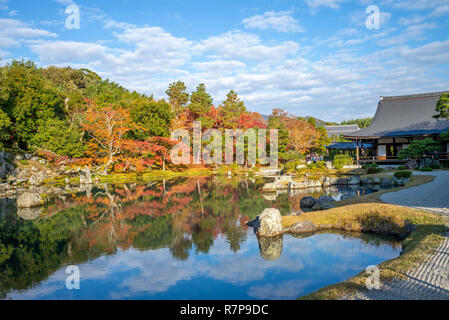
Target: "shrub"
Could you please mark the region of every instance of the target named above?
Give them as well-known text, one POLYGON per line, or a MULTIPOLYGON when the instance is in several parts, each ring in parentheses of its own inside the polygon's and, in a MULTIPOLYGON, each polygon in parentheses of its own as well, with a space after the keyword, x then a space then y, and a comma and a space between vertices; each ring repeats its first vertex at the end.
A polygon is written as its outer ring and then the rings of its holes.
POLYGON ((434 169, 441 169, 441 166, 438 164, 435 163, 431 165, 431 168, 434 169))
POLYGON ((394 175, 397 179, 401 179, 405 178, 408 179, 412 174, 412 172, 404 170, 400 171, 398 171, 394 173, 394 175))
POLYGON ((345 166, 352 165, 353 163, 353 159, 351 156, 347 155, 335 155, 334 158, 333 165, 336 169, 340 170, 341 169, 345 166))
POLYGON ((426 166, 420 169, 420 171, 426 172, 430 172, 434 170, 431 168, 432 167, 426 166))
POLYGON ((18 162, 22 165, 28 165, 28 161, 26 160, 21 160, 18 162))
POLYGON ((364 165, 362 165, 362 169, 369 169, 370 167, 370 165, 366 164, 364 165))
POLYGON ((370 165, 372 167, 377 168, 380 166, 378 164, 374 163, 370 165))
POLYGON ((400 165, 398 168, 398 170, 406 170, 406 167, 404 165, 400 165))

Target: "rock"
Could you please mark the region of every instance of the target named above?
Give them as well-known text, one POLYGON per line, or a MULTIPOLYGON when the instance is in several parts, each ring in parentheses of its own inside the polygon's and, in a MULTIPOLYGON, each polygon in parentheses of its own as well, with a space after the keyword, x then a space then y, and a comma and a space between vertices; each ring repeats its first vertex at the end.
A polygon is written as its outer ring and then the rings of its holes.
POLYGON ((267 208, 259 215, 254 226, 256 233, 259 237, 271 237, 276 236, 282 234, 283 229, 282 224, 282 220, 280 212, 278 209, 271 208, 267 208))
POLYGON ((40 194, 33 192, 26 192, 22 194, 17 198, 17 204, 18 208, 28 208, 42 206, 44 203, 43 199, 40 194))
POLYGON ((344 200, 351 199, 355 198, 355 195, 353 194, 343 194, 340 199, 340 200, 344 200))
POLYGON ((301 164, 303 165, 297 165, 296 168, 298 170, 302 169, 307 168, 307 165, 301 164))
POLYGON ((283 175, 275 178, 275 183, 287 184, 291 182, 292 182, 292 177, 287 175, 283 175))
POLYGON ((318 200, 317 201, 317 202, 322 203, 328 203, 335 202, 335 200, 331 197, 327 195, 323 195, 321 196, 320 196, 318 200))
POLYGON ((25 220, 34 220, 38 218, 41 214, 43 211, 43 209, 39 207, 34 207, 32 208, 18 208, 17 213, 18 216, 25 220))
POLYGON ((409 159, 405 165, 406 169, 413 170, 417 169, 418 168, 418 164, 417 164, 416 160, 410 159, 410 161, 409 159))
POLYGON ((312 208, 316 203, 316 199, 311 196, 305 196, 307 197, 303 197, 300 201, 300 207, 303 208, 312 208))
POLYGON ((378 177, 377 177, 373 179, 373 183, 376 184, 380 184, 382 181, 382 179, 378 177))
POLYGON ((34 172, 38 172, 40 170, 38 168, 33 166, 31 170, 34 172))
POLYGON ((361 183, 361 181, 360 176, 355 176, 351 177, 348 181, 348 185, 360 185, 361 183))
POLYGON ((281 236, 276 237, 267 238, 263 237, 258 238, 260 253, 261 257, 265 260, 272 261, 276 260, 280 257, 282 253, 283 237, 281 236))
POLYGON ((315 211, 328 210, 334 208, 334 206, 332 204, 328 203, 323 203, 317 202, 317 204, 312 207, 311 210, 311 211, 315 211))
POLYGON ((361 179, 361 184, 365 185, 369 185, 374 183, 373 179, 371 178, 363 178, 365 179, 361 179))
POLYGON ((277 199, 277 193, 264 193, 266 194, 262 194, 262 196, 265 200, 270 201, 276 201, 277 199))
POLYGON ((16 155, 15 160, 20 161, 24 159, 25 158, 21 155, 16 155))
POLYGON ((258 175, 265 176, 276 176, 281 174, 282 173, 282 169, 276 168, 264 168, 259 170, 258 175))
POLYGON ((322 186, 326 187, 335 185, 337 184, 337 180, 339 179, 335 178, 329 177, 324 177, 322 181, 322 186))
POLYGON ((338 178, 335 183, 337 185, 347 185, 348 183, 348 179, 346 178, 338 178))
POLYGON ((399 186, 405 186, 405 184, 409 182, 409 179, 405 178, 401 178, 399 179, 395 177, 393 179, 396 185, 397 184, 399 186))
POLYGON ((275 192, 282 189, 287 188, 287 186, 281 184, 275 183, 267 183, 263 186, 262 191, 265 192, 275 192))
POLYGON ((31 158, 31 160, 36 162, 39 161, 39 158, 34 156, 34 157, 31 158))
POLYGON ((300 189, 322 187, 322 182, 318 180, 307 179, 301 182, 297 182, 291 181, 288 185, 288 189, 292 190, 299 189, 300 189))
POLYGON ((294 233, 313 232, 317 230, 317 228, 314 223, 313 223, 309 221, 303 221, 301 222, 295 223, 295 224, 291 226, 288 230, 288 232, 294 233))
POLYGON ((26 160, 30 160, 31 159, 31 155, 29 153, 25 153, 24 155, 24 159, 26 160))
POLYGON ((325 164, 326 168, 330 170, 333 169, 333 165, 331 161, 326 161, 325 164))
POLYGON ((42 159, 38 161, 40 162, 39 163, 42 165, 46 165, 46 160, 42 159))
POLYGON ((29 179, 29 183, 33 186, 38 186, 42 184, 45 180, 46 179, 46 175, 45 172, 41 171, 34 173, 29 179))
POLYGON ((380 183, 380 185, 381 187, 386 188, 394 186, 394 181, 387 178, 384 178, 380 183))

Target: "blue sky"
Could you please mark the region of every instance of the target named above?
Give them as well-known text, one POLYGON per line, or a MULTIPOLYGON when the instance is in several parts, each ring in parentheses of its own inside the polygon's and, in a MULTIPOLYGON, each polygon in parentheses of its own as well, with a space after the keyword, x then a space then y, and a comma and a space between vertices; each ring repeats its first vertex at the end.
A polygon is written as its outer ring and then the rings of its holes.
POLYGON ((338 121, 358 117, 373 116, 380 96, 449 90, 449 0, 224 0, 220 1, 188 0, 97 0, 93 1, 77 0, 0 0, 0 63, 4 64, 14 59, 31 59, 41 66, 55 65, 88 68, 130 89, 164 98, 169 83, 182 79, 192 91, 199 83, 204 82, 214 97, 214 104, 219 105, 231 88, 237 91, 250 110, 269 114, 273 108, 282 108, 301 116, 312 115, 328 121, 338 121), (75 3, 80 9, 80 29, 66 29, 66 7, 75 3), (367 29, 365 22, 369 15, 365 9, 370 5, 376 5, 380 10, 380 29, 367 29))

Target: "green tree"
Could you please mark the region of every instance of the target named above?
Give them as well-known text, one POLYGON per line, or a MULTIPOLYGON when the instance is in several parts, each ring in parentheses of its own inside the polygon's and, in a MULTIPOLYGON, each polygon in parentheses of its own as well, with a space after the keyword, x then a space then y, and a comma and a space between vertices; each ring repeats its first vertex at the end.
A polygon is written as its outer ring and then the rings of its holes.
POLYGON ((222 102, 221 108, 223 116, 223 120, 225 128, 229 128, 236 129, 238 125, 238 121, 240 117, 243 113, 247 112, 244 102, 239 99, 237 93, 232 90, 227 94, 226 100, 222 102))
POLYGON ((449 120, 449 92, 445 92, 447 93, 443 93, 439 99, 436 106, 436 112, 439 113, 433 117, 439 120, 442 119, 449 120))
POLYGON ((178 81, 170 84, 168 89, 167 89, 166 93, 169 98, 169 102, 172 109, 172 112, 177 116, 179 116, 184 110, 186 106, 189 101, 189 93, 186 92, 186 86, 182 81, 178 81))
POLYGON ((207 93, 205 84, 200 84, 197 88, 197 90, 190 95, 190 103, 188 108, 190 112, 194 117, 195 120, 208 112, 209 112, 211 106, 213 102, 211 95, 207 93))
POLYGON ((422 140, 416 140, 412 141, 408 147, 400 151, 398 155, 400 159, 409 159, 411 158, 416 159, 421 158, 424 153, 430 153, 436 150, 440 150, 442 144, 430 138, 427 138, 422 140))
POLYGON ((71 126, 63 120, 55 119, 51 119, 39 124, 39 128, 37 133, 33 138, 32 142, 36 145, 59 155, 63 155, 75 158, 83 158, 86 147, 82 139, 82 133, 77 127, 71 126))
POLYGON ((360 128, 365 128, 369 126, 372 122, 373 118, 367 117, 369 118, 364 118, 348 120, 341 122, 341 125, 353 125, 357 124, 359 127, 360 128))
POLYGON ((168 103, 163 100, 157 101, 150 101, 140 100, 131 108, 130 115, 133 123, 143 128, 145 130, 132 130, 132 136, 136 139, 141 140, 145 140, 152 136, 168 137, 170 134, 170 130, 173 114, 168 103))

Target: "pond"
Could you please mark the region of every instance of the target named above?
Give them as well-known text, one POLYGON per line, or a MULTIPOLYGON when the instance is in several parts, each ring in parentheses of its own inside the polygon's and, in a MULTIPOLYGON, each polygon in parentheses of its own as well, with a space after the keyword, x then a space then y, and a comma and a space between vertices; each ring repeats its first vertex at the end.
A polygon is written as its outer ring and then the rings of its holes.
POLYGON ((1 199, 0 234, 0 298, 7 299, 267 299, 293 299, 323 287, 352 277, 367 267, 398 256, 402 248, 399 239, 365 234, 319 233, 305 237, 288 235, 270 239, 257 239, 252 229, 246 226, 246 222, 254 218, 266 208, 278 208, 284 215, 297 210, 301 195, 280 194, 273 200, 266 199, 261 192, 264 180, 210 177, 199 177, 154 181, 143 184, 102 185, 48 200, 39 219, 27 220, 29 216, 17 210, 12 199, 1 199), (80 274, 80 290, 66 289, 66 266, 78 265, 80 274))

